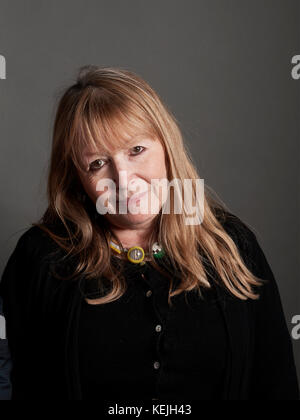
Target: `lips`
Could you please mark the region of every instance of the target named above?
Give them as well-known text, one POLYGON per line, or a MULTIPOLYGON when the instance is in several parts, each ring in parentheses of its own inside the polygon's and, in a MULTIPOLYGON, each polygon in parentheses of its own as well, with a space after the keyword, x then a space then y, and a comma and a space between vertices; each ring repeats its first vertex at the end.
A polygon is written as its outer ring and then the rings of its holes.
POLYGON ((117 199, 116 200, 117 203, 122 202, 127 202, 127 205, 131 199, 132 202, 134 202, 142 198, 148 191, 145 191, 139 194, 133 193, 135 194, 133 194, 125 200, 126 199, 121 200, 117 199))
POLYGON ((145 191, 137 195, 135 193, 135 195, 130 197, 127 201, 128 202, 130 201, 128 200, 136 201, 142 198, 147 192, 148 191, 145 191))

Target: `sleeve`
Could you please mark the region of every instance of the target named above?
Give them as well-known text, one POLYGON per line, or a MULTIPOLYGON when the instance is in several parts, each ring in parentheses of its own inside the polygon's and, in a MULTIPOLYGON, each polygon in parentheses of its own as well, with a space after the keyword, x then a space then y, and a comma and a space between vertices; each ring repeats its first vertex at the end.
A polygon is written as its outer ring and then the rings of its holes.
POLYGON ((6 335, 6 326, 5 319, 3 315, 2 306, 2 301, 0 297, 0 400, 11 400, 11 381, 10 377, 11 373, 11 358, 10 354, 7 340, 6 335))
POLYGON ((254 357, 251 386, 251 399, 260 400, 300 400, 299 388, 291 338, 286 321, 278 287, 271 268, 262 249, 259 244, 255 235, 251 231, 251 250, 252 272, 257 276, 268 281, 261 287, 257 289, 261 297, 253 302, 255 324, 254 357))
POLYGON ((6 330, 12 365, 11 377, 12 391, 12 399, 22 399, 23 392, 28 389, 31 374, 30 357, 29 350, 30 348, 32 317, 34 305, 33 302, 34 296, 33 287, 34 271, 35 265, 31 255, 30 248, 29 235, 25 232, 18 241, 16 246, 9 258, 3 272, 0 284, 0 296, 3 301, 3 311, 6 322, 6 330))

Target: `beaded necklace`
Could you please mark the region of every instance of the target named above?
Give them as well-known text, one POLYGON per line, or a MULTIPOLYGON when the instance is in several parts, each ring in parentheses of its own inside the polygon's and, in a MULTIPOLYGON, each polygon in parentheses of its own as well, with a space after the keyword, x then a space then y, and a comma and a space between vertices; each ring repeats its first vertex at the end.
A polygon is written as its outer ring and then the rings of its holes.
MULTIPOLYGON (((143 248, 138 246, 134 246, 128 249, 124 247, 124 253, 127 255, 127 259, 131 262, 135 264, 141 264, 141 265, 145 264, 145 260, 144 262, 145 257, 149 257, 151 253, 145 252, 143 248)), ((158 259, 162 258, 165 254, 165 252, 162 246, 157 242, 155 242, 152 246, 152 254, 154 258, 158 259)), ((119 246, 120 245, 118 245, 112 241, 110 241, 110 246, 113 250, 119 254, 123 253, 119 246)))

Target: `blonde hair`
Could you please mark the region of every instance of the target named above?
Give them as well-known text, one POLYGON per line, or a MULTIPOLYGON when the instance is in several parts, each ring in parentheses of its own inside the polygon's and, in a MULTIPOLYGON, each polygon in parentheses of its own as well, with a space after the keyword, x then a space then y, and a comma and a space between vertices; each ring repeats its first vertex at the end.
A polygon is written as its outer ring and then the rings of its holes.
MULTIPOLYGON (((87 279, 99 279, 99 291, 102 287, 102 279, 109 279, 111 287, 109 292, 96 301, 100 304, 111 302, 120 298, 127 288, 121 267, 117 271, 111 261, 112 251, 108 243, 112 238, 122 247, 118 239, 113 237, 104 217, 95 213, 95 206, 87 196, 87 202, 83 203, 80 196, 84 191, 77 173, 83 170, 82 151, 85 146, 106 148, 119 146, 115 142, 125 133, 147 132, 159 140, 164 148, 168 180, 177 179, 182 180, 199 178, 190 154, 184 144, 178 122, 149 84, 138 75, 125 69, 108 67, 85 66, 81 68, 75 84, 68 88, 60 99, 55 118, 47 191, 48 199, 48 208, 39 222, 33 224, 44 230, 69 255, 76 256, 76 264, 69 278, 79 275, 87 279), (61 235, 54 227, 59 225, 65 227, 61 235)), ((201 295, 201 288, 211 288, 205 263, 210 263, 218 275, 221 282, 230 293, 242 300, 259 298, 252 286, 261 286, 261 281, 246 266, 233 239, 226 231, 221 222, 227 213, 226 205, 213 196, 213 191, 205 184, 204 205, 204 219, 200 225, 185 225, 185 214, 165 214, 161 212, 156 216, 155 227, 149 239, 150 246, 157 241, 162 244, 169 259, 180 279, 178 287, 173 291, 173 276, 153 259, 152 264, 170 279, 169 298, 184 292, 195 290, 201 295)), ((197 197, 193 186, 192 192, 193 200, 197 197)))

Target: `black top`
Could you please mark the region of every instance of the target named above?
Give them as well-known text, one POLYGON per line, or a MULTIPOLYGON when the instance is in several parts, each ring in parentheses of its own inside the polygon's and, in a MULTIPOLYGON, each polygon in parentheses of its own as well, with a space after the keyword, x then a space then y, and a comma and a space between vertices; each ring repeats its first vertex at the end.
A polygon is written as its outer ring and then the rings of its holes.
MULTIPOLYGON (((79 287, 81 278, 70 281, 56 279, 52 270, 73 272, 74 260, 70 255, 61 261, 63 251, 59 250, 56 243, 37 227, 30 227, 20 238, 5 267, 0 285, 0 295, 3 299, 3 310, 7 324, 7 336, 13 364, 12 379, 12 399, 17 400, 79 400, 83 397, 80 371, 79 350, 79 328, 84 298, 79 287)), ((268 281, 260 290, 260 300, 239 300, 218 284, 219 276, 211 267, 211 277, 218 295, 218 302, 226 327, 226 341, 228 345, 224 382, 221 399, 226 400, 299 400, 299 389, 291 338, 286 322, 276 280, 263 252, 253 232, 238 218, 228 213, 226 220, 222 221, 224 228, 236 244, 243 259, 250 270, 257 276, 268 281)), ((221 353, 214 353, 218 361, 218 373, 208 387, 212 390, 222 376, 222 361, 219 357, 221 353)), ((153 328, 152 319, 156 325, 157 319, 153 317, 149 320, 153 328)), ((108 330, 99 326, 99 334, 108 330)), ((180 366, 177 358, 172 368, 180 366)), ((189 333, 189 344, 195 338, 189 333)), ((163 344, 159 348, 161 357, 163 354, 163 344)), ((96 312, 99 308, 86 308, 96 312)), ((170 361, 162 357, 162 363, 170 361)), ((221 323, 220 326, 218 334, 222 334, 221 323)), ((158 388, 162 393, 162 385, 158 388)), ((185 346, 186 342, 179 344, 185 346)), ((206 329, 206 335, 210 332, 206 329)))
POLYGON ((80 371, 83 399, 99 399, 99 395, 105 400, 131 400, 162 399, 182 401, 187 400, 221 400, 224 384, 228 345, 224 321, 221 310, 217 302, 217 296, 214 290, 206 291, 203 300, 194 291, 188 292, 186 298, 183 292, 172 299, 173 305, 170 309, 167 302, 169 284, 169 280, 160 273, 148 262, 143 266, 127 261, 126 278, 128 289, 120 299, 103 305, 92 305, 83 300, 79 326, 79 351, 80 371))

